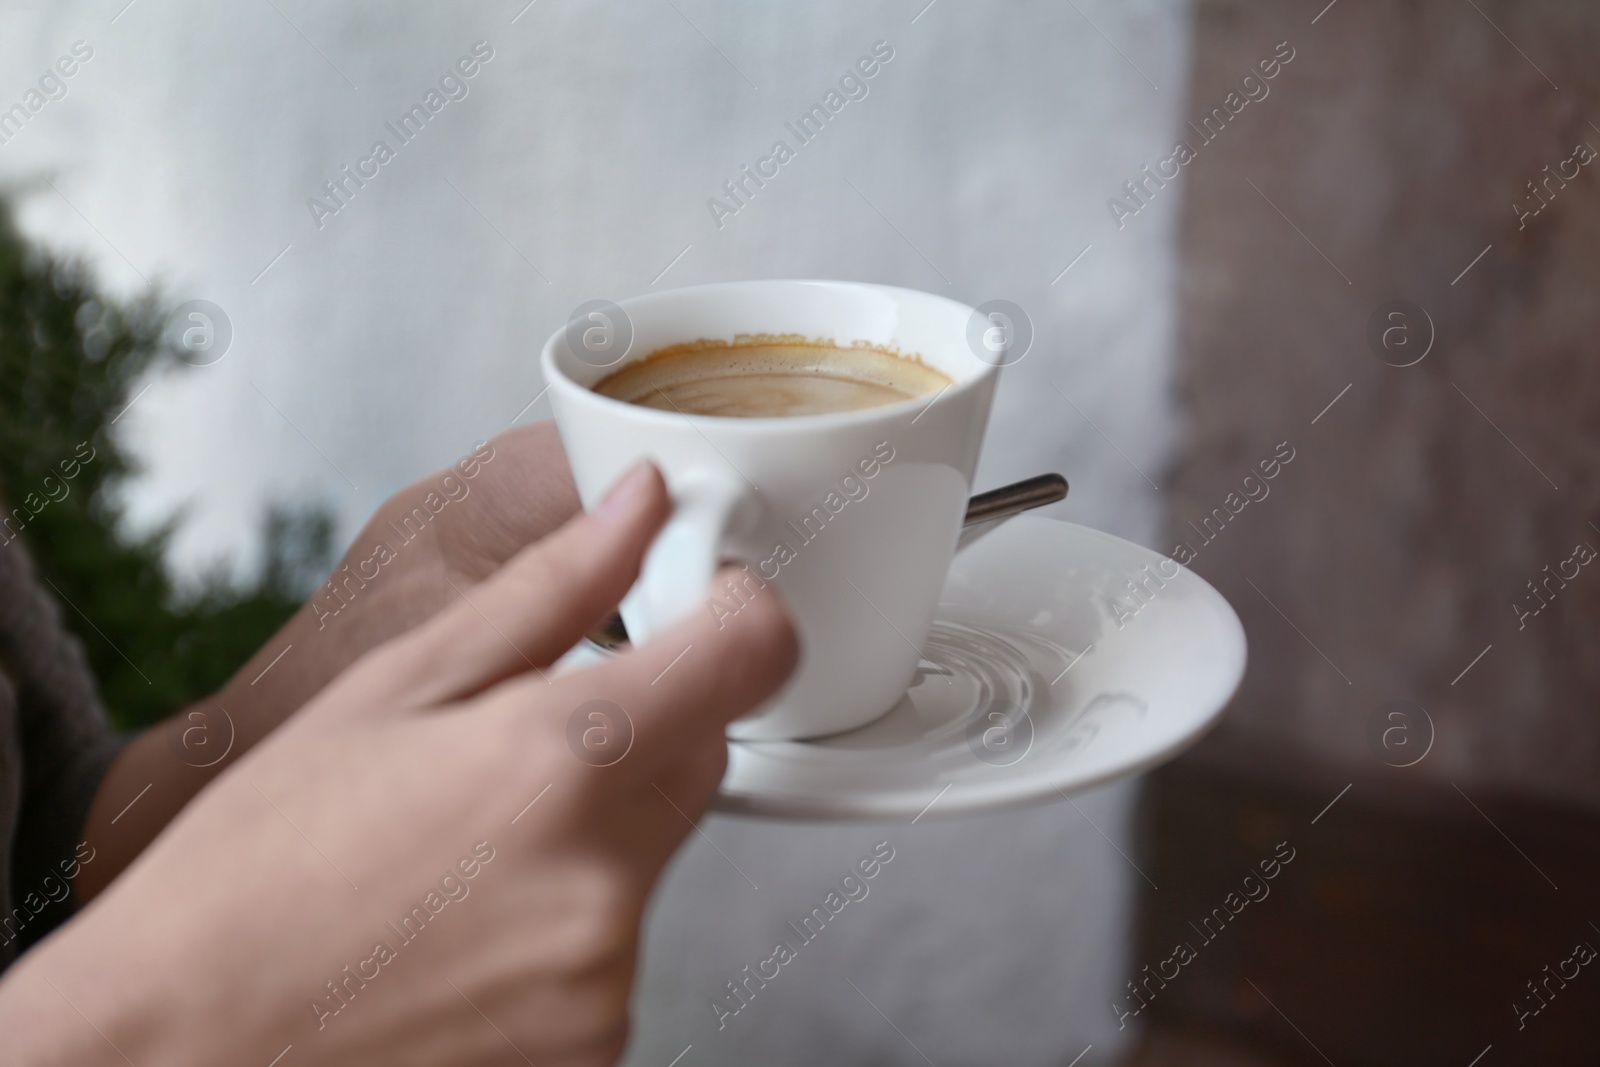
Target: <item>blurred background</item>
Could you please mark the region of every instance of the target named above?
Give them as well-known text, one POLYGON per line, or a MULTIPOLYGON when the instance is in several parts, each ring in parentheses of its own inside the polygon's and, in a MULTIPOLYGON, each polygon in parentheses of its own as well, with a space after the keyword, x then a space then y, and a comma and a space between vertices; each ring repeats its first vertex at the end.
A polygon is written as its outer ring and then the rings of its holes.
POLYGON ((1245 619, 1253 665, 1223 725, 1195 750, 1152 775, 1017 813, 903 825, 772 823, 712 816, 672 866, 651 911, 628 1063, 1239 1064, 1594 1063, 1600 975, 1551 977, 1581 942, 1600 946, 1600 656, 1600 586, 1577 546, 1597 547, 1597 268, 1600 9, 1576 0, 1092 0, 755 7, 698 0, 613 5, 547 0, 378 8, 289 0, 0 3, 0 180, 18 230, 0 237, 0 485, 15 504, 83 440, 98 458, 23 531, 44 572, 84 609, 76 625, 116 717, 131 728, 210 691, 273 630, 381 499, 510 424, 548 417, 536 349, 580 303, 707 281, 832 276, 1019 303, 1034 321, 1034 350, 1004 373, 975 489, 1060 469, 1074 492, 1050 512, 1169 552, 1181 541, 1245 619), (897 858, 848 937, 817 946, 791 978, 719 1032, 707 1001, 843 868, 883 839, 897 858), (768 185, 739 206, 724 190, 873 49, 893 56, 768 185), (153 343, 176 309, 205 300, 230 340, 206 366, 172 359, 153 343), (1200 931, 1254 867, 1287 856, 1269 896, 1200 931), (408 139, 390 131, 465 56, 479 65, 408 139), (1266 498, 1239 503, 1240 480, 1263 460, 1292 454, 1266 498), (1202 946, 1170 981, 1175 942, 1202 946), (382 139, 393 157, 350 180, 382 139))

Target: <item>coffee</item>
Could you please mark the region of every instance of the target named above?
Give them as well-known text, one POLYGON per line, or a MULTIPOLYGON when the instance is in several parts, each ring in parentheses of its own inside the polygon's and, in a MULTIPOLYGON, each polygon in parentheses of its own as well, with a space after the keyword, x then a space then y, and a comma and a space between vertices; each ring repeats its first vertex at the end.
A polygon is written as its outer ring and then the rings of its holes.
POLYGON ((951 385, 951 378, 914 358, 863 345, 844 347, 792 337, 763 336, 726 342, 702 340, 663 348, 599 381, 593 388, 602 395, 641 406, 691 414, 742 417, 800 416, 871 408, 937 392, 951 385))

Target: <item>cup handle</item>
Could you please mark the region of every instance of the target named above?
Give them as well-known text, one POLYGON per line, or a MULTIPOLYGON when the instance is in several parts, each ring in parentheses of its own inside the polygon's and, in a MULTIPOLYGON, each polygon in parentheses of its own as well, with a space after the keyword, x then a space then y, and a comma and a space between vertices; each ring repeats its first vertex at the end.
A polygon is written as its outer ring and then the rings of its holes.
POLYGON ((711 580, 722 560, 736 554, 730 541, 752 526, 758 506, 755 489, 735 472, 710 469, 689 470, 676 484, 668 485, 675 509, 645 556, 640 578, 628 597, 629 614, 646 624, 639 639, 680 619, 704 603, 711 580))

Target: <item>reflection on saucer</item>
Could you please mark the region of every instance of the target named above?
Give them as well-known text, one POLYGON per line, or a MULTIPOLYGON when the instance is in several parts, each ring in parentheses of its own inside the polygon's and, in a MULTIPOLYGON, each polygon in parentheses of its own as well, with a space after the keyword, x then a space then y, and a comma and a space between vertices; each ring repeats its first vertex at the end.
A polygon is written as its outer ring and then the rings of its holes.
POLYGON ((1191 744, 1216 720, 1242 677, 1246 653, 1242 627, 1223 597, 1185 569, 1143 608, 1135 624, 1119 621, 1105 594, 1160 557, 1142 547, 1077 525, 1020 516, 957 556, 916 679, 900 702, 883 718, 848 733, 800 742, 732 742, 729 769, 714 807, 727 812, 793 818, 916 818, 957 814, 1050 799, 1153 766, 1191 744))

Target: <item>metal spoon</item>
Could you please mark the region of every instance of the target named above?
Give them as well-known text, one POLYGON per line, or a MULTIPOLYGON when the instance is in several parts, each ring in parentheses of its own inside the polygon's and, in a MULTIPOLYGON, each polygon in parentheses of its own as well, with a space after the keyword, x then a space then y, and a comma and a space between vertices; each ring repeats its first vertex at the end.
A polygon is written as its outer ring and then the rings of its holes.
MULTIPOLYGON (((971 497, 963 521, 963 528, 976 526, 1065 499, 1069 490, 1068 482, 1061 474, 1050 473, 1023 480, 971 497)), ((607 652, 620 652, 629 647, 629 637, 620 615, 614 614, 586 635, 588 640, 607 652)))
POLYGON ((1050 473, 1023 480, 971 497, 963 521, 963 527, 969 527, 1062 500, 1067 497, 1069 489, 1066 479, 1060 474, 1050 473))

